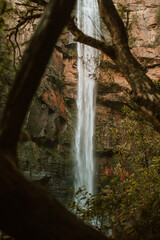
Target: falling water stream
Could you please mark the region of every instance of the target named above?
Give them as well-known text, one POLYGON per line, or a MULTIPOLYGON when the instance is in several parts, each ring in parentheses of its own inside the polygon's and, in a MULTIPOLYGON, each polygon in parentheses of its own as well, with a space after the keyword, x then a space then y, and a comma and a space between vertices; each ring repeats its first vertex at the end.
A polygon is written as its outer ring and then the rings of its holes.
MULTIPOLYGON (((94 157, 94 146, 93 142, 94 132, 95 112, 96 104, 96 84, 94 80, 95 73, 96 69, 96 59, 98 58, 99 54, 98 50, 95 49, 83 44, 78 43, 77 49, 78 53, 78 74, 79 72, 78 83, 77 105, 78 111, 77 124, 75 138, 76 161, 75 174, 76 181, 75 182, 75 191, 81 186, 85 185, 88 192, 94 193, 95 162, 94 157)), ((95 38, 98 38, 99 34, 98 30, 100 29, 99 11, 98 6, 97 0, 78 0, 77 7, 77 23, 79 28, 86 34, 95 38)))

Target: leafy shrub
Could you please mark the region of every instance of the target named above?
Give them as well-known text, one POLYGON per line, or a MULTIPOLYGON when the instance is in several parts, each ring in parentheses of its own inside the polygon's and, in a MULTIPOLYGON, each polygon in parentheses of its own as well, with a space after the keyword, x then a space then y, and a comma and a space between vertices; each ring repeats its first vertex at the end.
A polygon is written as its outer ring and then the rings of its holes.
POLYGON ((115 144, 114 148, 116 153, 116 158, 112 164, 112 168, 108 172, 108 167, 101 177, 101 190, 95 195, 88 194, 84 186, 80 188, 69 205, 70 209, 80 218, 84 221, 105 233, 107 235, 114 239, 141 240, 156 240, 160 239, 160 234, 159 230, 160 222, 160 139, 159 134, 155 132, 151 125, 130 108, 126 107, 123 108, 124 118, 119 126, 119 129, 113 128, 113 135, 115 140, 115 144))

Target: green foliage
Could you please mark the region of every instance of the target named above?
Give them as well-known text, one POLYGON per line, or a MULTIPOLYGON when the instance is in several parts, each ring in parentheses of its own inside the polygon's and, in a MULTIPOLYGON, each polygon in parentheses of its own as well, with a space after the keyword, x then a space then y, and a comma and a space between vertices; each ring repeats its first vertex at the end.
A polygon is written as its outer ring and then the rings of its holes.
POLYGON ((69 207, 79 218, 104 232, 106 235, 110 234, 112 239, 143 240, 156 240, 160 239, 160 234, 159 230, 160 222, 160 138, 159 134, 155 132, 151 125, 146 122, 138 113, 133 110, 133 105, 132 108, 124 107, 122 111, 124 115, 124 118, 119 125, 118 129, 114 127, 112 128, 112 132, 114 140, 116 157, 112 161, 112 168, 109 173, 107 171, 101 176, 100 191, 94 195, 88 194, 84 186, 78 190, 74 197, 74 200, 70 202, 69 207))
POLYGON ((64 81, 65 77, 64 74, 57 70, 53 65, 49 64, 47 70, 47 75, 46 73, 47 79, 48 82, 52 82, 55 89, 61 89, 65 86, 65 82, 64 81))
POLYGON ((111 129, 114 141, 114 151, 118 153, 117 157, 125 162, 125 165, 129 165, 133 172, 133 169, 137 169, 137 167, 148 167, 150 163, 151 163, 154 156, 159 156, 160 154, 160 137, 158 133, 154 130, 151 124, 146 121, 143 117, 133 110, 133 106, 129 107, 125 106, 124 108, 123 106, 122 112, 125 116, 123 120, 121 122, 118 128, 118 129, 114 127, 111 129))
POLYGON ((109 177, 103 176, 103 181, 108 184, 104 186, 98 194, 92 195, 88 194, 84 187, 79 189, 75 196, 75 200, 69 203, 70 209, 81 219, 85 222, 91 224, 96 228, 102 231, 106 234, 112 233, 112 237, 114 238, 134 240, 145 239, 151 240, 160 238, 159 228, 160 220, 160 157, 154 158, 153 162, 148 169, 138 168, 136 173, 132 174, 124 181, 120 181, 118 175, 118 170, 110 180, 109 177))
MULTIPOLYGON (((95 228, 102 230, 102 227, 104 227, 104 225, 102 225, 103 213, 105 209, 106 211, 105 205, 101 205, 102 201, 101 197, 97 197, 99 196, 99 194, 95 195, 88 193, 85 186, 81 186, 75 194, 73 197, 73 188, 70 189, 71 197, 68 206, 71 211, 75 214, 83 221, 88 224, 93 225, 94 225, 95 228), (75 198, 74 199, 74 200, 71 199, 75 198)), ((106 229, 106 224, 105 227, 106 229)))

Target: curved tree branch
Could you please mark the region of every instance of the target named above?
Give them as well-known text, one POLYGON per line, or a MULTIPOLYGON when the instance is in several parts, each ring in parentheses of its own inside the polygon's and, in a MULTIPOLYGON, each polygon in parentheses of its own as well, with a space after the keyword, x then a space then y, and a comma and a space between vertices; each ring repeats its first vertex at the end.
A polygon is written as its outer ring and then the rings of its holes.
POLYGON ((154 85, 151 80, 145 73, 143 68, 134 57, 130 51, 128 44, 128 40, 125 28, 123 23, 119 16, 119 15, 115 8, 112 0, 99 0, 100 13, 102 18, 104 22, 107 26, 110 32, 114 46, 115 52, 117 57, 113 60, 130 85, 132 89, 132 93, 131 95, 132 99, 136 102, 140 109, 151 121, 157 130, 160 131, 160 94, 154 85))
POLYGON ((132 100, 136 103, 143 114, 149 119, 156 129, 160 132, 160 94, 151 80, 145 73, 145 70, 139 63, 132 54, 129 48, 128 43, 128 39, 126 31, 123 22, 118 13, 114 5, 112 0, 98 0, 100 10, 100 14, 111 35, 112 39, 112 46, 109 46, 104 42, 99 41, 86 35, 79 29, 74 25, 73 20, 69 26, 70 31, 76 36, 75 40, 93 47, 99 49, 110 57, 116 65, 119 70, 125 77, 131 87, 132 91, 131 96, 132 100))
POLYGON ((3 149, 12 149, 15 153, 21 127, 29 107, 30 103, 35 92, 38 86, 39 86, 40 80, 43 74, 53 48, 64 25, 67 21, 75 0, 71 0, 67 1, 61 0, 57 1, 55 0, 51 0, 46 8, 41 20, 35 33, 29 45, 24 54, 20 68, 18 72, 12 89, 9 95, 6 107, 3 116, 1 124, 2 127, 0 131, 0 147, 3 149))
MULTIPOLYGON (((26 1, 18 2, 14 3, 18 6, 20 6, 20 8, 16 9, 16 13, 14 13, 14 16, 16 16, 16 20, 17 22, 15 26, 3 30, 8 34, 6 34, 6 38, 8 38, 11 43, 13 50, 13 66, 17 69, 15 62, 16 58, 16 56, 19 56, 21 59, 21 48, 17 40, 17 36, 19 36, 23 33, 21 31, 29 25, 32 24, 35 20, 40 18, 44 9, 44 8, 47 4, 48 3, 42 0, 32 1, 28 2, 26 1), (15 51, 16 47, 18 50, 18 52, 15 51), (35 4, 30 4, 33 3, 35 4)), ((25 30, 28 31, 28 29, 25 30)))
MULTIPOLYGON (((33 14, 25 17, 21 20, 19 22, 16 26, 8 29, 5 29, 5 31, 8 31, 6 32, 14 30, 18 31, 21 26, 22 26, 27 22, 33 19, 35 19, 40 18, 42 14, 40 13, 36 13, 38 14, 33 14)), ((15 31, 11 32, 11 34, 15 33, 13 32, 15 31)))
POLYGON ((14 236, 16 240, 80 240, 88 239, 91 240, 107 240, 103 235, 90 227, 81 222, 74 216, 57 202, 48 192, 37 185, 27 181, 22 175, 18 168, 14 165, 13 158, 7 155, 0 151, 0 211, 1 215, 0 220, 0 225, 1 229, 12 236, 14 236))
POLYGON ((0 220, 0 227, 2 230, 16 238, 16 240, 59 240, 64 240, 68 239, 73 240, 82 240, 86 239, 95 240, 105 240, 106 238, 100 233, 81 222, 74 216, 57 202, 47 191, 25 179, 16 165, 16 148, 20 131, 30 103, 37 88, 48 61, 53 48, 61 31, 68 19, 75 2, 75 0, 51 0, 32 39, 24 54, 20 68, 18 72, 13 86, 9 95, 8 101, 2 118, 0 137, 0 211, 1 215, 0 220))
POLYGON ((101 17, 103 21, 106 25, 111 35, 111 37, 114 45, 115 44, 122 44, 126 46, 128 46, 128 39, 126 29, 121 18, 118 13, 114 5, 112 0, 98 0, 99 4, 100 11, 101 17))
POLYGON ((85 34, 75 25, 74 18, 71 18, 69 21, 68 25, 68 29, 75 37, 75 39, 74 40, 87 45, 95 48, 99 50, 100 50, 106 54, 112 59, 114 59, 115 55, 114 49, 113 46, 110 45, 105 42, 95 39, 94 38, 89 36, 85 34))

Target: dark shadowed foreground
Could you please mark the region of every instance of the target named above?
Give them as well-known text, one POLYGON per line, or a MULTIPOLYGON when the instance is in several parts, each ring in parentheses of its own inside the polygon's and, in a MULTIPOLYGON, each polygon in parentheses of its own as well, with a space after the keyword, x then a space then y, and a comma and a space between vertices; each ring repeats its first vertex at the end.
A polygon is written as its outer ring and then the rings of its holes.
POLYGON ((0 134, 0 228, 7 233, 13 236, 18 240, 32 240, 75 239, 79 240, 86 239, 106 239, 100 233, 87 226, 80 222, 54 199, 49 193, 25 179, 17 166, 17 158, 16 154, 17 144, 21 128, 30 104, 37 88, 38 87, 53 48, 60 34, 62 29, 67 22, 76 0, 51 0, 46 8, 39 25, 27 49, 24 54, 20 68, 15 79, 14 85, 10 92, 7 104, 2 118, 0 134))
MULTIPOLYGON (((5 110, 2 119, 0 133, 0 229, 13 236, 18 240, 74 240, 72 239, 81 240, 105 240, 106 238, 98 232, 82 223, 78 220, 55 200, 49 193, 25 179, 17 166, 17 157, 16 152, 19 135, 30 104, 44 72, 54 46, 63 28, 68 21, 71 12, 74 6, 75 0, 51 0, 46 8, 39 25, 27 49, 24 54, 20 68, 15 79, 14 85, 10 92, 5 110)), ((100 12, 103 20, 111 34, 112 41, 112 45, 108 45, 104 42, 98 41, 85 35, 75 26, 73 22, 69 25, 71 31, 76 36, 76 40, 97 48, 101 50, 110 57, 119 70, 126 78, 132 89, 131 98, 136 102, 140 109, 150 120, 156 129, 160 132, 160 95, 151 80, 145 74, 144 70, 131 53, 128 44, 127 35, 123 23, 114 6, 112 0, 99 0, 100 12)))

